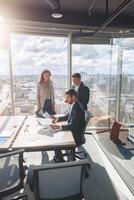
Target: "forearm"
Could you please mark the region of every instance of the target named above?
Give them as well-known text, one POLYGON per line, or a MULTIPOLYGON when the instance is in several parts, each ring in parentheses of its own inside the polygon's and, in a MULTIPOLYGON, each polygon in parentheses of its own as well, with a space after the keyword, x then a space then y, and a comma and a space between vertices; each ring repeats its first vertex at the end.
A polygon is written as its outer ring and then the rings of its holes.
POLYGON ((68 131, 71 130, 71 124, 66 124, 68 125, 63 125, 61 126, 62 130, 68 131))

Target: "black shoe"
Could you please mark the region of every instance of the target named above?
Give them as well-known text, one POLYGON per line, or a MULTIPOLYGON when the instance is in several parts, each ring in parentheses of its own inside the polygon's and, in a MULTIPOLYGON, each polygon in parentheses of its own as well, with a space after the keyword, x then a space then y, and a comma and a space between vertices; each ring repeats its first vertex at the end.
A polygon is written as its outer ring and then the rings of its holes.
POLYGON ((53 157, 55 163, 65 162, 66 161, 62 158, 63 159, 56 158, 54 155, 54 159, 53 157))
POLYGON ((115 141, 114 140, 115 144, 120 145, 124 145, 125 146, 127 144, 123 142, 119 139, 115 141))
POLYGON ((66 161, 63 159, 59 159, 57 158, 53 161, 56 163, 61 163, 66 161))

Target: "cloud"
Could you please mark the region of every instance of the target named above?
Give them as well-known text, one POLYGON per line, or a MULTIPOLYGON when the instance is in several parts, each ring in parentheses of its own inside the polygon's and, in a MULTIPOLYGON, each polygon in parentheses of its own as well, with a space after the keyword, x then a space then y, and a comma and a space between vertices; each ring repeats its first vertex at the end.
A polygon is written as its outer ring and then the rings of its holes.
MULTIPOLYGON (((57 67, 60 68, 59 72, 63 73, 63 72, 67 74, 67 39, 65 38, 50 37, 36 36, 28 36, 30 35, 25 36, 13 34, 12 37, 12 53, 13 61, 14 73, 19 73, 21 66, 24 70, 23 74, 24 73, 26 73, 25 69, 29 66, 32 68, 31 73, 35 67, 39 74, 41 69, 46 68, 51 68, 52 71, 53 69, 53 73, 57 73, 56 72, 57 67)), ((28 73, 31 71, 26 72, 28 73)))
MULTIPOLYGON (((68 69, 68 39, 66 38, 56 37, 36 36, 16 34, 11 34, 12 59, 13 69, 13 74, 40 74, 43 69, 46 68, 50 69, 52 72, 52 74, 67 75, 68 69)), ((72 44, 72 52, 73 56, 72 59, 72 63, 73 71, 86 72, 90 74, 95 74, 99 73, 104 74, 109 74, 111 69, 112 74, 117 74, 118 54, 118 44, 119 40, 115 39, 114 44, 112 48, 112 55, 111 53, 111 45, 86 45, 72 44)), ((134 50, 128 50, 126 47, 123 51, 123 70, 127 73, 134 73, 134 67, 133 63, 134 59, 133 56, 134 50)), ((0 58, 0 65, 4 69, 0 69, 0 72, 5 73, 8 65, 8 58, 3 56, 3 58, 0 58)), ((130 38, 131 39, 124 39, 122 43, 127 46, 134 46, 134 39, 130 38)))

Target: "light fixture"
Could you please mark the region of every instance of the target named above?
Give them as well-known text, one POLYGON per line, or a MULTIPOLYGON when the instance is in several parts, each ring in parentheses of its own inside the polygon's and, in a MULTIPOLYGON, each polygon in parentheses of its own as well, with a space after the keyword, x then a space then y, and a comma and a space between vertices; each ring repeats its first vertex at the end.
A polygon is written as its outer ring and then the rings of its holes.
POLYGON ((52 12, 52 17, 58 19, 58 18, 62 18, 63 16, 63 14, 60 9, 54 9, 52 12))

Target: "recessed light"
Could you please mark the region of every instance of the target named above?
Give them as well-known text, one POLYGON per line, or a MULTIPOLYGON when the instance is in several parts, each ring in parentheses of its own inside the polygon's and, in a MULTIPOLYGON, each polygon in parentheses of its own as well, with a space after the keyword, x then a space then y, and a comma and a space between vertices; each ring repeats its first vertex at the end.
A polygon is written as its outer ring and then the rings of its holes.
POLYGON ((53 18, 58 18, 56 19, 61 18, 63 17, 62 11, 61 13, 61 10, 57 9, 55 10, 53 10, 52 15, 53 18))

